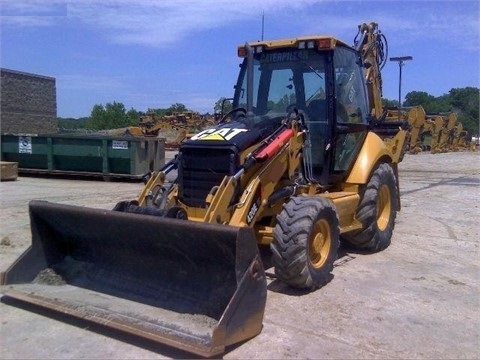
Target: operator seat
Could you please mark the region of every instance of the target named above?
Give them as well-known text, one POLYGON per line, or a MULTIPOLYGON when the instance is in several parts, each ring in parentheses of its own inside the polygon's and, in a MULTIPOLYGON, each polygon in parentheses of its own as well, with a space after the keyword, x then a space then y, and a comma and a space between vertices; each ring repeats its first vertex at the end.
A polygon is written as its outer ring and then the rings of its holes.
POLYGON ((307 107, 307 113, 311 122, 315 123, 320 122, 326 122, 326 100, 322 99, 319 99, 311 101, 307 107))

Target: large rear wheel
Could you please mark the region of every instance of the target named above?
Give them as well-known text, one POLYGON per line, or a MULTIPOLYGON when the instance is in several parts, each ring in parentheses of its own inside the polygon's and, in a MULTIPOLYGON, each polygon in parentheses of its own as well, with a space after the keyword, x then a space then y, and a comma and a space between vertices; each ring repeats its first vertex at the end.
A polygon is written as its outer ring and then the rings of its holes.
POLYGON ((384 163, 379 165, 373 173, 369 181, 363 191, 362 197, 356 213, 356 218, 361 222, 363 226, 361 231, 354 233, 342 235, 342 239, 355 248, 371 251, 381 251, 390 245, 397 211, 398 207, 396 178, 392 168, 389 164, 384 163))
POLYGON ((339 231, 337 214, 332 203, 326 199, 318 197, 299 196, 293 198, 283 206, 283 210, 277 217, 277 224, 273 232, 274 239, 271 245, 272 253, 272 259, 277 278, 292 287, 314 289, 320 287, 330 281, 333 264, 337 257, 339 242, 339 231))

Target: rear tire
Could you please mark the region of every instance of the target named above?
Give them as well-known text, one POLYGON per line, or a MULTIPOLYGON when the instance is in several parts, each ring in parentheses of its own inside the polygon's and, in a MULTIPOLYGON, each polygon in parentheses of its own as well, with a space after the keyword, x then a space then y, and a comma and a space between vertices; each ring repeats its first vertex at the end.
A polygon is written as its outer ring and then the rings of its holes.
POLYGON ((299 196, 293 198, 287 203, 283 205, 283 210, 277 217, 277 223, 273 232, 273 240, 271 244, 272 260, 277 278, 292 287, 312 289, 321 287, 330 281, 332 277, 333 264, 336 259, 339 245, 339 231, 337 215, 333 204, 326 199, 318 197, 299 196))
POLYGON ((356 219, 362 223, 363 227, 361 231, 355 233, 342 235, 342 239, 354 248, 376 252, 387 248, 390 244, 395 222, 396 214, 398 207, 398 203, 396 178, 392 168, 389 164, 384 163, 379 165, 372 175, 364 190, 360 203, 356 212, 356 219))

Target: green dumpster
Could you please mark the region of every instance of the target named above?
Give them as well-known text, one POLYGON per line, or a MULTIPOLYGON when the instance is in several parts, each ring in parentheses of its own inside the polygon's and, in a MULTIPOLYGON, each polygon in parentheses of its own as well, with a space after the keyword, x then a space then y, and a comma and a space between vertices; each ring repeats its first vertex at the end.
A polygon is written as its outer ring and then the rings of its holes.
POLYGON ((142 137, 84 136, 55 134, 43 135, 10 135, 6 134, 1 136, 1 159, 4 161, 19 162, 19 173, 62 174, 96 176, 101 176, 105 178, 124 178, 141 179, 143 175, 150 171, 159 169, 165 164, 165 139, 142 137))

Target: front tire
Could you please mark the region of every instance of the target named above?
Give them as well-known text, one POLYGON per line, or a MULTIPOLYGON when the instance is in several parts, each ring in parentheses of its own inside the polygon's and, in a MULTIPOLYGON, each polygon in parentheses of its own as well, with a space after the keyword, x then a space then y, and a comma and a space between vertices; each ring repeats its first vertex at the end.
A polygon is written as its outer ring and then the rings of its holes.
POLYGON ((383 250, 390 245, 395 222, 396 214, 398 207, 398 199, 397 195, 398 191, 395 175, 392 168, 389 164, 384 163, 379 165, 373 173, 369 181, 364 189, 362 197, 356 213, 356 219, 361 222, 363 226, 361 231, 355 233, 342 235, 342 239, 355 248, 374 252, 383 250))
POLYGON ((332 277, 333 264, 336 259, 339 245, 339 229, 337 215, 333 204, 325 198, 318 197, 298 196, 291 199, 288 203, 284 204, 282 212, 277 217, 277 223, 273 232, 273 241, 271 245, 272 255, 272 260, 277 278, 294 288, 313 289, 321 287, 330 281, 332 277))

